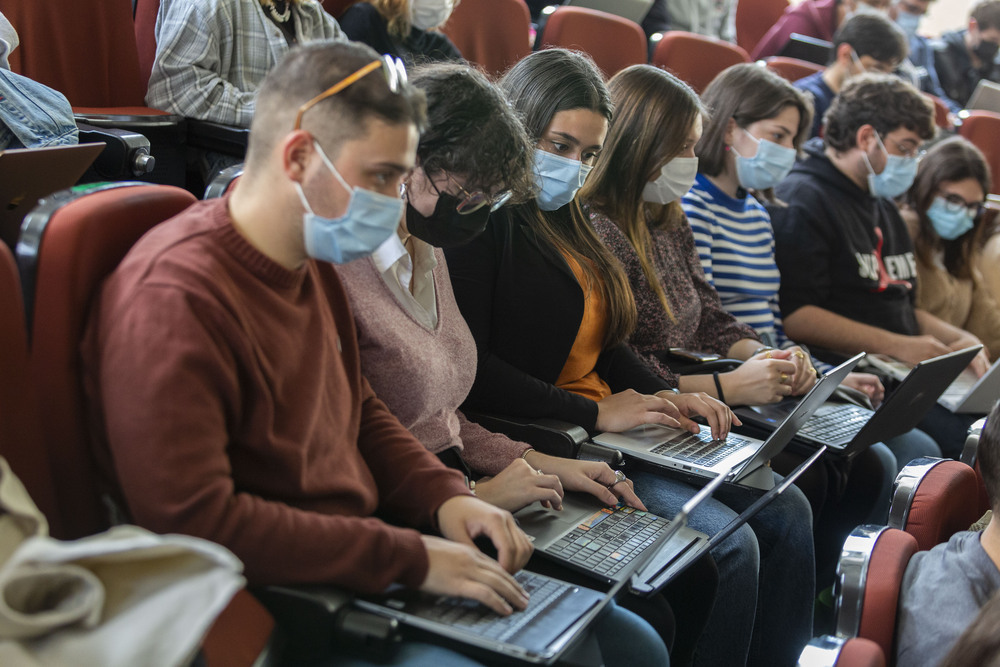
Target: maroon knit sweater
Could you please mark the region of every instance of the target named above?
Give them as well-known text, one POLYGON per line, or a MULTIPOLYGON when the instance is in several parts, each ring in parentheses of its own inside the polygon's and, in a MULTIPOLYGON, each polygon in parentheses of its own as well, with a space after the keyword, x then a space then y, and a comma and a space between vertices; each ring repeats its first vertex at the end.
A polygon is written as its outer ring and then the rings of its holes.
POLYGON ((250 583, 331 582, 360 592, 379 591, 393 581, 416 587, 424 580, 429 563, 417 531, 391 526, 382 519, 409 526, 431 527, 436 509, 449 497, 468 492, 459 473, 447 469, 389 413, 361 375, 357 340, 345 294, 332 267, 311 261, 299 270, 289 271, 253 248, 229 221, 226 199, 199 202, 141 239, 106 283, 92 314, 83 350, 93 426, 113 459, 113 467, 134 522, 155 531, 184 533, 213 540, 231 549, 245 564, 250 583))

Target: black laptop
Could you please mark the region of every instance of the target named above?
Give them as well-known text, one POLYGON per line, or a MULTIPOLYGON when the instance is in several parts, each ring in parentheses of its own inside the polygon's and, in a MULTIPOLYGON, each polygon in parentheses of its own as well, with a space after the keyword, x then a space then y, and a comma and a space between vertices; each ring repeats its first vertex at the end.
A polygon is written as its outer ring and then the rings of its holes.
MULTIPOLYGON (((911 370, 893 392, 889 394, 876 411, 859 406, 843 403, 825 402, 799 430, 794 439, 811 447, 825 446, 831 451, 851 458, 873 444, 904 433, 915 427, 934 405, 940 396, 980 350, 982 346, 975 346, 921 362, 911 370)), ((777 404, 740 407, 733 410, 744 423, 772 432, 798 405, 800 399, 787 399, 777 404)))

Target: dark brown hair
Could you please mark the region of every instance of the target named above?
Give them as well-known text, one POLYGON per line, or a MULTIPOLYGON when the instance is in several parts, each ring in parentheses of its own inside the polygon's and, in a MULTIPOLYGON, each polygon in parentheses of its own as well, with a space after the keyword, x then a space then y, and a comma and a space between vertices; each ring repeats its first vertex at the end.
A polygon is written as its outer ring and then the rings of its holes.
POLYGON ((435 63, 420 66, 411 72, 410 81, 427 96, 428 125, 421 135, 417 149, 418 163, 427 174, 450 172, 463 175, 467 191, 480 190, 489 193, 510 191, 514 201, 523 201, 533 196, 533 147, 517 114, 483 73, 465 64, 451 63, 435 63))
MULTIPOLYGON (((537 142, 557 112, 584 108, 599 114, 611 122, 613 106, 602 75, 590 58, 584 54, 562 49, 548 49, 530 54, 513 66, 499 82, 499 87, 513 106, 521 115, 530 139, 537 142)), ((575 199, 570 204, 555 211, 541 211, 534 199, 510 208, 513 215, 527 221, 538 236, 556 250, 566 252, 578 262, 591 285, 600 287, 607 310, 608 324, 603 346, 607 348, 626 340, 634 328, 637 316, 634 298, 622 266, 597 235, 575 199)))
POLYGON ((798 109, 800 115, 798 129, 793 143, 797 149, 809 136, 812 124, 813 108, 811 101, 806 95, 780 76, 764 67, 754 64, 740 64, 728 68, 715 77, 703 93, 702 100, 711 115, 696 149, 699 160, 699 171, 709 176, 719 176, 726 168, 726 147, 725 138, 729 119, 733 119, 739 127, 745 127, 761 120, 773 118, 782 112, 785 107, 792 106, 798 109))
POLYGON ((635 65, 615 74, 608 84, 616 115, 600 158, 579 196, 595 209, 605 214, 621 229, 636 250, 644 275, 672 321, 673 316, 664 291, 652 265, 652 241, 648 225, 662 228, 674 224, 685 224, 685 217, 678 201, 665 206, 643 203, 642 192, 649 179, 657 175, 662 167, 681 152, 692 126, 698 117, 704 115, 704 109, 695 90, 670 73, 648 65, 635 65))
POLYGON ((914 243, 918 259, 926 265, 933 263, 933 257, 936 252, 943 251, 945 269, 956 278, 967 279, 971 277, 972 261, 982 217, 977 218, 975 227, 961 237, 949 241, 936 234, 926 212, 936 198, 941 183, 974 179, 982 188, 984 195, 989 192, 992 183, 989 167, 981 151, 962 137, 951 137, 934 145, 921 161, 913 184, 905 197, 905 201, 918 216, 919 226, 914 243))
POLYGON ((837 151, 848 151, 856 146, 857 131, 864 125, 872 125, 882 139, 889 133, 904 127, 926 141, 934 137, 936 131, 934 106, 930 99, 910 84, 893 75, 877 73, 867 73, 849 79, 834 100, 824 116, 824 140, 826 145, 837 151))
POLYGON ((1000 508, 1000 402, 998 402, 988 414, 986 423, 980 436, 977 451, 977 459, 992 509, 996 514, 1000 508))
POLYGON ((1000 0, 980 0, 973 8, 970 14, 971 18, 975 19, 980 30, 985 30, 993 28, 1000 28, 1000 0))

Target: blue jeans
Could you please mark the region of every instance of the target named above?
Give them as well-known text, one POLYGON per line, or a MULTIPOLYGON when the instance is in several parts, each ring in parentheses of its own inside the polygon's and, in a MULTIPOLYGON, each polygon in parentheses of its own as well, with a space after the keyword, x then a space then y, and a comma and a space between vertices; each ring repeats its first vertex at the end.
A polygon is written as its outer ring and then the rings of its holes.
POLYGON ((937 442, 944 457, 958 459, 961 455, 968 429, 972 422, 983 415, 966 415, 953 413, 939 404, 935 404, 925 418, 918 424, 918 428, 928 434, 937 442))
POLYGON ((886 439, 884 443, 896 458, 896 469, 897 473, 912 460, 921 457, 941 457, 943 452, 932 437, 920 429, 916 428, 895 437, 886 439))
MULTIPOLYGON (((663 641, 651 626, 635 614, 618 606, 612 601, 591 626, 606 667, 669 667, 669 656, 663 641)), ((455 651, 435 645, 416 642, 406 642, 388 659, 383 661, 360 656, 332 655, 314 663, 314 667, 373 667, 377 665, 416 667, 476 667, 482 664, 455 651)), ((506 662, 499 656, 495 662, 501 663, 506 662)))
MULTIPOLYGON (((800 649, 811 639, 813 602, 815 595, 815 570, 811 507, 802 492, 793 486, 712 551, 719 571, 719 592, 705 631, 698 643, 694 664, 711 665, 795 665, 800 649)), ((761 495, 759 491, 727 485, 698 507, 690 517, 689 526, 710 536, 719 531, 761 495)), ((695 487, 645 470, 634 470, 629 472, 637 493, 650 510, 667 517, 674 516, 683 503, 696 492, 695 487)))

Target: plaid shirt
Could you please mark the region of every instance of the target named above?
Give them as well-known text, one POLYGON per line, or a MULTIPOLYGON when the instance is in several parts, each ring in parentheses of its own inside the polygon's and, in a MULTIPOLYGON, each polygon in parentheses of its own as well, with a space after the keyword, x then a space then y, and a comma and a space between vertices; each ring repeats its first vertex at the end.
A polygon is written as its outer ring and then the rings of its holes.
MULTIPOLYGON (((148 106, 180 115, 247 128, 254 114, 256 91, 266 74, 290 48, 282 32, 267 16, 257 0, 162 0, 156 22, 157 51, 146 97, 148 106)), ((293 5, 296 40, 299 44, 320 40, 346 40, 337 23, 316 0, 301 0, 293 5)))

